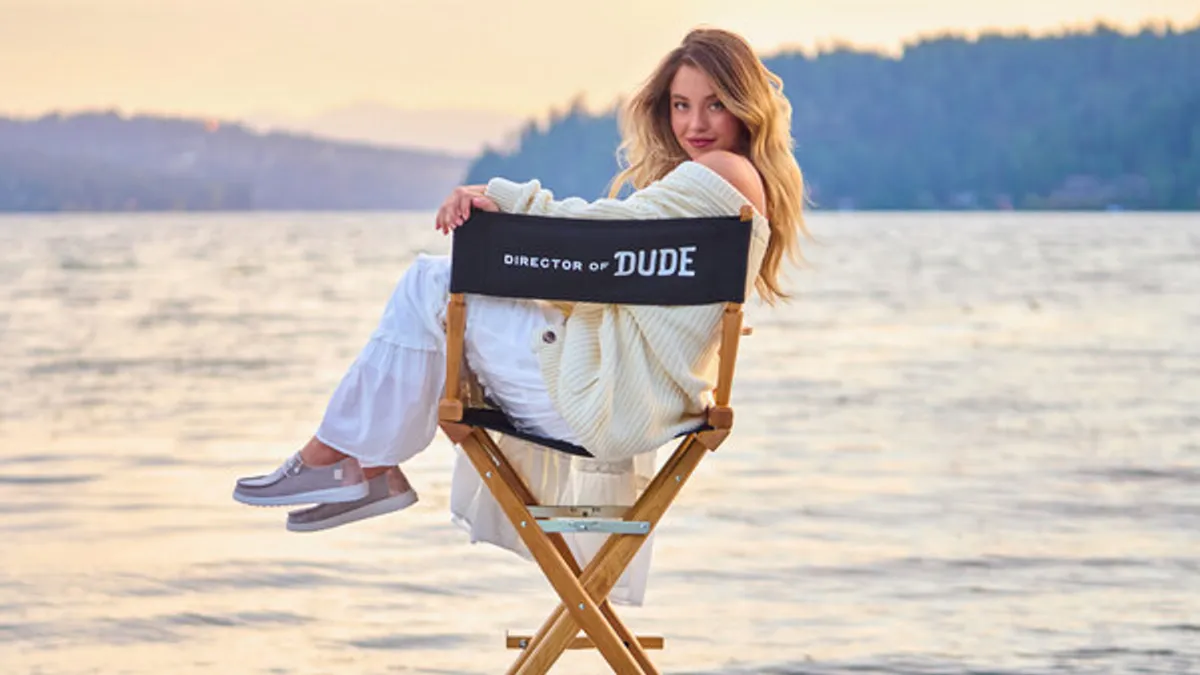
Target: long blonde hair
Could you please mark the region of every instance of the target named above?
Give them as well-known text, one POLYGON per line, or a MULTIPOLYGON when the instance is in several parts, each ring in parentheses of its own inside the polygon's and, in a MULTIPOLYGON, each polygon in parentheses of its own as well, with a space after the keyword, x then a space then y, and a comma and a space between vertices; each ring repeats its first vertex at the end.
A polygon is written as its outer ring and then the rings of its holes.
POLYGON ((763 178, 771 237, 755 286, 759 296, 769 303, 787 297, 779 283, 780 265, 785 252, 793 262, 799 257, 799 234, 808 235, 803 218, 804 190, 802 174, 794 156, 790 128, 792 107, 783 94, 783 81, 763 64, 744 39, 733 33, 718 29, 704 28, 691 31, 677 48, 667 55, 641 88, 625 105, 620 116, 622 140, 617 157, 623 168, 614 179, 609 196, 616 196, 626 182, 638 190, 661 178, 690 158, 673 135, 670 118, 670 86, 678 68, 687 63, 707 74, 720 101, 742 123, 749 137, 744 152, 763 178))

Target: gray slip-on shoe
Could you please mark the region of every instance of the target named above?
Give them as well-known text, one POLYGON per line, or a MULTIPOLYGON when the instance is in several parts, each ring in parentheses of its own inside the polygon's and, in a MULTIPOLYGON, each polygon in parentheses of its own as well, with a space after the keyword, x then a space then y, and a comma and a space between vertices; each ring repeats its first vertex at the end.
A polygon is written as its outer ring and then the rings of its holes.
POLYGON ((238 479, 232 498, 242 503, 257 506, 279 506, 334 502, 352 502, 368 495, 368 488, 361 469, 356 460, 349 458, 328 466, 312 467, 305 465, 298 451, 275 471, 266 475, 238 479))
POLYGON ((402 510, 418 502, 417 492, 405 484, 398 469, 392 469, 367 481, 369 494, 353 502, 325 503, 303 509, 288 513, 287 530, 297 532, 310 532, 328 529, 360 520, 402 510))

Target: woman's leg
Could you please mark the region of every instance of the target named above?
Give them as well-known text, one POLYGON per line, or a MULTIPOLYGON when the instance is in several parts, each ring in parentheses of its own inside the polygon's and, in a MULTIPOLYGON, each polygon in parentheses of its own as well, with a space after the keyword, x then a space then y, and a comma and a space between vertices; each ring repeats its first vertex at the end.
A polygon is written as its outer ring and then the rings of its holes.
POLYGON ((558 412, 551 400, 533 344, 540 341, 548 330, 560 331, 564 318, 561 311, 551 305, 532 301, 485 297, 470 297, 468 304, 464 350, 467 363, 488 396, 500 406, 518 427, 536 434, 575 443, 574 434, 558 412))
MULTIPOLYGON (((347 459, 348 455, 323 442, 314 435, 300 451, 300 457, 305 465, 315 467, 332 465, 347 459)), ((382 466, 363 467, 363 476, 367 481, 387 472, 392 467, 382 466)), ((399 472, 398 465, 395 469, 399 472)))
MULTIPOLYGON (((366 484, 427 447, 437 430, 436 412, 444 381, 445 330, 442 326, 449 285, 449 259, 420 255, 397 285, 375 332, 332 395, 316 433, 301 450, 271 475, 240 480, 234 498, 254 505, 277 505, 356 500, 369 496, 366 484)), ((401 484, 406 487, 408 482, 399 474, 401 484)))

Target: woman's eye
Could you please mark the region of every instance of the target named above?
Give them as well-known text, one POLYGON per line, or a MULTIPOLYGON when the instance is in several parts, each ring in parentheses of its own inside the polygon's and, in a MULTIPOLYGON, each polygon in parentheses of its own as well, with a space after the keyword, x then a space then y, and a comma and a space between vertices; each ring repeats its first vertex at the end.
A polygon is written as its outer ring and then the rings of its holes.
POLYGON ((688 104, 678 101, 673 104, 674 109, 679 110, 685 110, 688 104))
POLYGON ((710 105, 710 109, 716 111, 723 110, 724 106, 722 102, 717 101, 710 105))

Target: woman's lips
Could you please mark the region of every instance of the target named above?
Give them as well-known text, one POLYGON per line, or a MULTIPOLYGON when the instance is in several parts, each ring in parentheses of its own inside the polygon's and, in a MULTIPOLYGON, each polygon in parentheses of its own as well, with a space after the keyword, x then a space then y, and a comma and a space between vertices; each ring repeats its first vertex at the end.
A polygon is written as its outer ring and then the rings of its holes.
POLYGON ((688 139, 688 143, 692 146, 696 148, 706 148, 714 143, 714 139, 706 139, 696 138, 694 139, 688 139))

